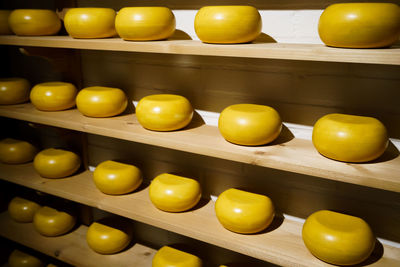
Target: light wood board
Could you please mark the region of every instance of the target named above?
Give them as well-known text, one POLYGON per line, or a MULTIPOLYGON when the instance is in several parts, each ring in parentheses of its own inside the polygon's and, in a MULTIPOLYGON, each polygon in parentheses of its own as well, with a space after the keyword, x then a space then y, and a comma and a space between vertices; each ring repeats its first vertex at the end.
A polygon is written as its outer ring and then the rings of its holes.
MULTIPOLYGON (((90 0, 78 0, 78 6, 83 7, 112 7, 117 10, 123 7, 130 6, 167 6, 174 9, 198 9, 204 6, 213 5, 251 5, 259 9, 277 9, 281 10, 290 9, 321 9, 325 8, 330 4, 344 2, 348 2, 348 0, 304 0, 300 1, 292 0, 249 0, 245 2, 242 0, 194 0, 190 1, 174 0, 154 0, 150 1, 144 0, 114 0, 111 5, 109 1, 99 0, 94 2, 90 0)), ((354 0, 351 2, 373 2, 370 0, 354 0)))
POLYGON ((360 217, 367 221, 377 236, 400 243, 400 200, 399 193, 325 179, 316 179, 315 177, 257 166, 169 149, 97 135, 88 134, 88 142, 89 166, 96 166, 106 160, 115 160, 132 164, 140 168, 146 183, 161 173, 173 173, 198 180, 201 185, 204 196, 212 195, 217 196, 224 191, 230 188, 240 188, 255 193, 264 194, 271 198, 277 211, 304 219, 314 212, 321 209, 330 209, 360 217))
POLYGON ((331 160, 320 155, 309 140, 295 138, 287 141, 283 140, 274 144, 264 146, 252 147, 239 146, 226 142, 219 132, 217 127, 209 126, 193 121, 188 127, 182 130, 171 132, 157 132, 145 130, 138 122, 134 114, 128 114, 110 118, 91 118, 83 116, 77 109, 58 112, 44 112, 36 110, 32 104, 28 103, 18 105, 0 106, 0 116, 60 127, 90 133, 178 150, 255 165, 334 180, 397 192, 400 192, 400 158, 396 149, 388 149, 386 153, 376 161, 368 163, 358 164, 345 163, 331 160))
MULTIPOLYGON (((127 195, 113 196, 103 194, 96 188, 92 180, 92 173, 88 171, 71 177, 60 179, 49 179, 41 178, 34 170, 32 164, 12 165, 0 164, 0 171, 1 179, 47 193, 91 206, 129 218, 184 235, 250 256, 276 264, 284 266, 331 266, 317 259, 310 254, 304 245, 301 236, 302 224, 285 218, 282 223, 277 220, 264 232, 252 235, 243 235, 230 232, 222 227, 215 216, 213 200, 202 204, 187 212, 177 213, 169 213, 161 211, 153 206, 148 196, 148 189, 146 188, 127 195)), ((384 256, 373 264, 376 266, 398 266, 400 262, 400 249, 384 245, 384 256)))
POLYGON ((256 58, 314 61, 377 64, 400 65, 400 47, 395 47, 384 49, 346 49, 327 47, 323 45, 315 44, 296 44, 274 43, 255 43, 230 45, 208 44, 193 40, 173 40, 161 41, 135 42, 125 41, 120 38, 98 39, 74 39, 68 36, 56 36, 26 37, 9 35, 7 36, 0 36, 0 44, 7 45, 29 46, 99 50, 123 51, 193 55, 256 58))
POLYGON ((12 220, 7 211, 0 215, 0 235, 4 237, 58 259, 75 266, 102 266, 106 267, 115 266, 136 266, 151 267, 153 257, 156 252, 155 250, 137 243, 122 252, 111 255, 102 255, 95 252, 88 247, 86 240, 87 227, 82 225, 68 234, 57 237, 45 237, 39 234, 34 228, 33 223, 18 223, 12 220))

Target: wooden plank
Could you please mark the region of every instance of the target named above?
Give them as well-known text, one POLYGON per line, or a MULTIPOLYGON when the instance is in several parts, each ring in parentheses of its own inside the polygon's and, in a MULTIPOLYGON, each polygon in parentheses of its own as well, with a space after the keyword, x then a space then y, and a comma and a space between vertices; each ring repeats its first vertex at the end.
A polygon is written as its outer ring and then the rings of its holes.
POLYGON ((209 126, 194 121, 185 129, 172 132, 157 132, 145 130, 138 122, 134 114, 128 114, 110 118, 91 118, 81 115, 77 109, 73 109, 60 112, 44 112, 36 110, 31 103, 17 105, 5 106, 0 106, 0 116, 60 127, 90 133, 178 150, 260 166, 319 177, 327 179, 398 192, 400 192, 400 160, 399 153, 393 145, 376 161, 360 164, 353 164, 340 162, 328 159, 320 155, 313 146, 311 141, 295 138, 291 139, 282 135, 280 139, 273 144, 264 146, 252 147, 239 146, 226 142, 219 132, 217 127, 209 126))
MULTIPOLYGON (((137 0, 128 2, 125 0, 114 0, 111 6, 117 10, 127 6, 167 6, 174 9, 198 9, 204 6, 213 5, 241 5, 245 4, 254 6, 259 9, 276 9, 280 10, 293 9, 322 9, 333 3, 348 2, 348 0, 304 0, 300 1, 296 0, 249 0, 245 2, 242 0, 195 0, 190 1, 172 0, 153 0, 149 2, 148 0, 137 0)), ((111 5, 109 1, 96 1, 94 2, 90 0, 79 0, 78 3, 80 7, 110 7, 111 5)), ((351 2, 372 2, 375 0, 354 0, 351 2)), ((396 3, 395 0, 383 0, 379 2, 391 2, 396 3)))
POLYGON ((211 56, 242 57, 247 58, 258 58, 314 61, 377 64, 400 65, 400 47, 395 47, 384 49, 347 49, 333 48, 318 44, 295 44, 273 43, 258 43, 231 45, 223 45, 205 44, 199 41, 189 40, 174 40, 142 42, 134 42, 124 41, 120 38, 96 39, 74 39, 68 36, 55 36, 25 37, 10 35, 8 36, 0 36, 0 44, 7 45, 30 46, 60 48, 121 51, 159 53, 211 56))
POLYGON ((117 160, 138 166, 141 170, 146 183, 163 172, 177 173, 183 176, 194 178, 200 182, 204 196, 212 195, 217 196, 224 191, 232 187, 241 188, 256 193, 265 194, 272 199, 277 210, 284 213, 301 218, 306 218, 315 211, 322 209, 330 209, 357 216, 367 221, 376 235, 386 239, 392 240, 400 243, 400 198, 398 193, 324 179, 316 179, 310 176, 272 169, 215 158, 128 141, 96 135, 88 134, 89 165, 96 166, 106 160, 117 160))
MULTIPOLYGON (((312 256, 304 246, 301 236, 302 223, 287 219, 275 220, 271 227, 259 234, 249 235, 236 234, 223 228, 218 221, 215 215, 213 201, 205 201, 188 212, 176 213, 169 213, 161 211, 153 206, 148 196, 148 188, 144 188, 131 194, 116 196, 105 195, 96 188, 92 180, 92 173, 87 171, 71 177, 62 179, 49 179, 41 178, 34 170, 32 164, 12 165, 0 164, 1 179, 64 198, 91 206, 129 218, 184 235, 225 248, 272 263, 284 266, 330 266, 312 256)), ((384 245, 384 256, 379 260, 372 266, 398 266, 400 262, 400 249, 384 245)))
POLYGON ((7 212, 0 213, 0 235, 6 238, 14 241, 70 264, 77 266, 102 266, 106 267, 113 266, 140 266, 151 267, 153 255, 157 252, 155 250, 137 243, 132 246, 128 249, 119 253, 111 255, 103 255, 96 253, 88 247, 86 240, 86 235, 87 227, 82 225, 68 234, 57 237, 45 237, 39 234, 34 228, 33 223, 18 223, 12 220, 7 212))

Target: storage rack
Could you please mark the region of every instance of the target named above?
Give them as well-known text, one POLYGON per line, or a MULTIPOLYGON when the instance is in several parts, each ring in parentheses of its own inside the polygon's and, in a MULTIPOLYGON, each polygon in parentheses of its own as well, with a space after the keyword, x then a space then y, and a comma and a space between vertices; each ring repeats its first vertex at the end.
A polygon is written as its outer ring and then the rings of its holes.
MULTIPOLYGON (((202 124, 179 131, 168 133, 160 133, 147 131, 142 128, 133 114, 124 115, 112 118, 98 119, 84 117, 75 109, 59 112, 39 112, 29 103, 24 104, 0 107, 0 116, 124 140, 248 164, 312 176, 338 182, 349 183, 387 191, 391 194, 400 192, 400 158, 396 149, 387 150, 385 160, 362 164, 350 164, 333 161, 325 158, 318 154, 310 141, 296 138, 270 146, 252 147, 235 146, 226 142, 220 135, 216 127, 202 124)), ((285 266, 330 266, 311 255, 304 246, 301 237, 302 223, 286 218, 265 232, 254 235, 239 235, 223 229, 214 215, 213 201, 209 201, 204 206, 186 213, 173 214, 161 212, 152 206, 148 198, 147 189, 129 195, 121 196, 106 196, 98 191, 91 180, 91 173, 87 171, 65 179, 57 180, 43 179, 35 173, 31 164, 13 166, 0 164, 0 179, 71 200, 194 238, 272 263, 285 266), (132 211, 132 205, 139 208, 132 211)), ((328 48, 322 45, 304 44, 258 43, 229 46, 210 45, 191 40, 170 40, 162 42, 125 42, 119 38, 92 40, 79 40, 64 36, 37 37, 0 36, 1 45, 112 51, 167 54, 289 60, 368 64, 391 65, 400 65, 400 47, 373 50, 328 48)), ((22 226, 7 220, 7 214, 1 214, 0 223, 2 229, 13 229, 0 235, 32 247, 40 240, 44 239, 33 232, 30 226, 22 226), (22 233, 27 233, 28 239, 24 239, 22 233)), ((384 255, 372 255, 371 266, 398 266, 400 262, 400 248, 384 243, 384 255)), ((123 252, 143 266, 148 265, 155 250, 139 245, 123 252)), ((75 244, 79 247, 84 247, 82 237, 86 226, 82 226, 75 231, 55 242, 55 248, 65 242, 75 244)), ((66 248, 67 253, 60 259, 72 264, 77 264, 73 256, 76 251, 66 248)), ((124 261, 125 254, 109 256, 111 260, 124 261)), ((37 249, 51 255, 55 252, 44 247, 37 249)), ((84 261, 78 264, 85 265, 84 261)))

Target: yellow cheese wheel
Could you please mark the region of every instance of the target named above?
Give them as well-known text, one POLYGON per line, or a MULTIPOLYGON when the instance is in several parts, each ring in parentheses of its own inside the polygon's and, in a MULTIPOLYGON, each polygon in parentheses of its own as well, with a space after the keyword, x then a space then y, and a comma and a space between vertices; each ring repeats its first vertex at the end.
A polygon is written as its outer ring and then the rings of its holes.
POLYGON ((158 208, 164 211, 173 212, 178 212, 185 211, 193 207, 197 204, 201 197, 201 188, 199 182, 193 179, 175 175, 166 173, 164 173, 153 179, 149 188, 149 192, 150 198, 153 204, 158 208))
POLYGON ((219 118, 218 127, 220 132, 225 139, 230 142, 235 144, 251 146, 261 145, 269 143, 276 139, 280 134, 282 127, 281 119, 277 111, 271 107, 262 105, 248 104, 237 104, 229 106, 222 111, 219 118))
POLYGON ((27 79, 21 78, 0 78, 0 105, 20 104, 29 100, 30 85, 27 79))
POLYGON ((377 119, 370 117, 334 113, 323 116, 319 119, 314 126, 313 130, 312 139, 314 145, 318 152, 327 157, 336 160, 347 162, 364 162, 374 160, 383 154, 388 145, 388 136, 385 126, 377 119))
POLYGON ((140 100, 136 108, 136 115, 139 122, 146 129, 157 131, 171 131, 180 129, 186 126, 191 122, 193 115, 193 109, 189 101, 184 96, 169 94, 159 94, 155 95, 150 95, 145 97, 140 100))
POLYGON ((326 45, 335 47, 356 48, 374 48, 390 46, 398 40, 400 35, 400 8, 397 4, 389 3, 339 3, 331 5, 324 10, 319 20, 318 30, 320 38, 326 45))
POLYGON ((227 229, 234 232, 245 234, 257 233, 263 230, 269 226, 273 220, 275 214, 275 210, 271 199, 264 195, 252 193, 232 188, 220 194, 216 202, 215 207, 216 216, 222 225, 227 229))
POLYGON ((10 14, 9 19, 9 24, 12 30, 16 35, 27 36, 36 36, 53 35, 58 33, 61 28, 61 22, 59 18, 55 12, 51 10, 43 9, 16 9, 10 14))
POLYGON ((34 216, 33 223, 36 230, 42 235, 52 237, 62 235, 68 232, 72 229, 75 224, 76 218, 72 215, 66 212, 57 210, 48 206, 44 206, 37 210, 34 216))
POLYGON ((201 259, 196 256, 191 254, 168 246, 164 246, 157 252, 153 258, 152 263, 152 267, 201 267, 202 263, 201 259))
POLYGON ((74 38, 102 38, 111 37, 116 35, 115 25, 114 20, 115 22, 116 13, 113 9, 109 8, 70 8, 65 15, 64 20, 65 27, 69 35, 74 38))
POLYGON ((194 25, 196 33, 200 40, 207 43, 219 43, 223 44, 242 43, 250 42, 257 38, 261 34, 262 24, 261 17, 257 9, 251 6, 205 6, 200 9, 196 15, 194 25))
POLYGON ((132 165, 121 163, 114 161, 109 160, 101 163, 97 166, 93 174, 93 179, 97 188, 101 191, 106 194, 110 194, 114 195, 125 194, 133 191, 139 187, 142 182, 142 175, 140 169, 132 165))
POLYGON ((174 15, 170 9, 166 7, 124 7, 118 13, 115 22, 116 29, 119 36, 125 40, 138 41, 145 41, 166 39, 174 33, 176 24, 174 15))
POLYGON ((102 254, 113 254, 121 251, 128 246, 131 240, 131 235, 125 231, 100 223, 94 221, 89 227, 86 235, 86 239, 89 246, 92 249, 96 252, 102 254))
POLYGON ((374 249, 375 243, 375 238, 370 227, 365 221, 360 218, 340 213, 327 210, 322 210, 314 213, 308 217, 303 226, 302 235, 303 240, 306 246, 314 256, 328 263, 336 265, 352 265, 360 263, 367 259, 374 249))

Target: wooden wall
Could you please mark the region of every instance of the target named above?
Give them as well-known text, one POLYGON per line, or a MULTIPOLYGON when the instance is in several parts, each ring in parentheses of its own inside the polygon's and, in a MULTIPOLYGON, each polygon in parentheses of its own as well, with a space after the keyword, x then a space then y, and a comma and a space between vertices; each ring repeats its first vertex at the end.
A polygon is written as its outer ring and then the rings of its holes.
POLYGON ((84 86, 101 85, 119 87, 127 92, 131 100, 139 100, 144 96, 157 93, 174 93, 186 96, 197 109, 220 112, 228 105, 239 103, 254 103, 272 106, 277 109, 284 121, 312 126, 318 118, 328 113, 337 112, 377 117, 387 126, 391 137, 400 139, 400 105, 396 102, 400 97, 400 71, 398 66, 363 64, 258 59, 190 56, 161 54, 96 51, 81 51, 83 80, 84 86))

